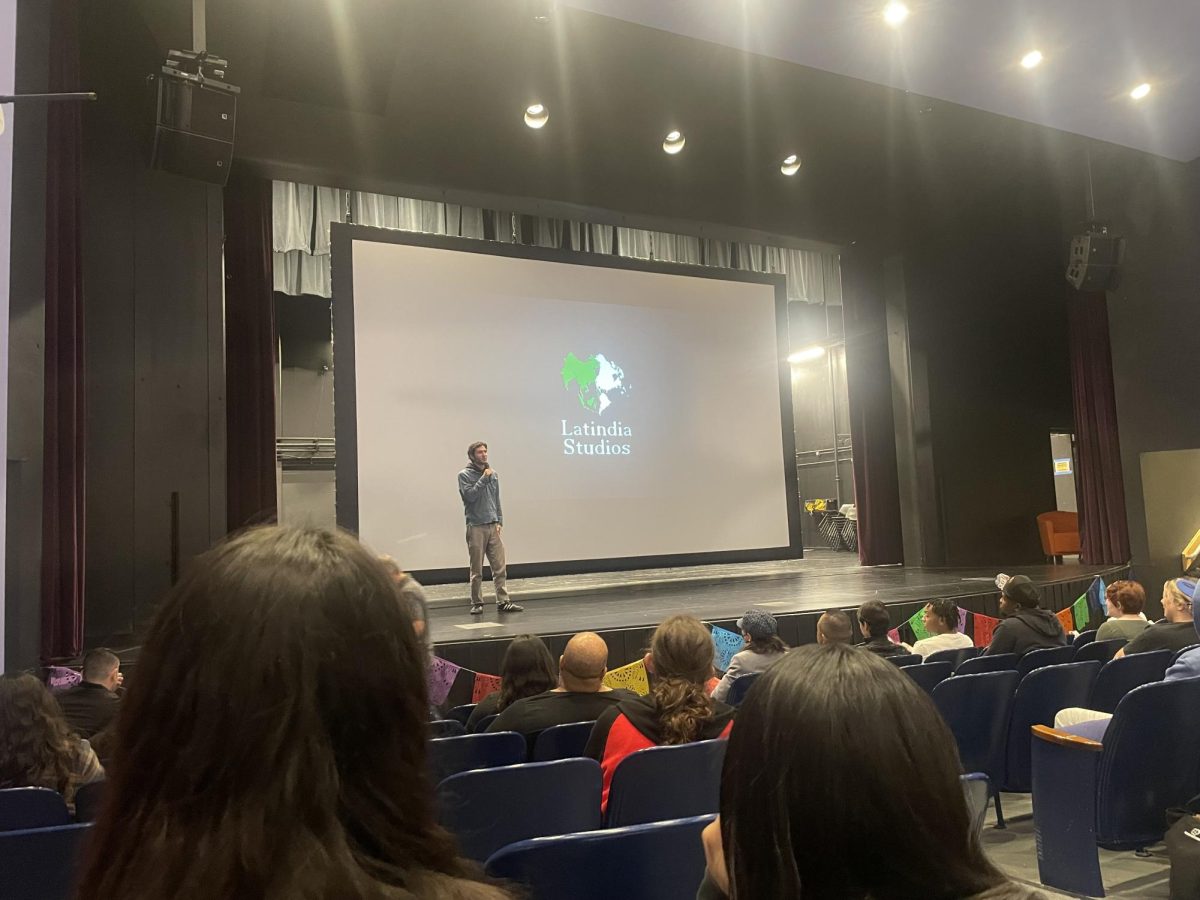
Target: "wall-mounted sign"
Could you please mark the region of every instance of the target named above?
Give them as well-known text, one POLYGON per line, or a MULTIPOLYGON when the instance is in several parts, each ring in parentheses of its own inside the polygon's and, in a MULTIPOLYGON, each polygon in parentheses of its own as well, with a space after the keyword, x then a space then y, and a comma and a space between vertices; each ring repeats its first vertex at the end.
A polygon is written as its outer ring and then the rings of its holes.
POLYGON ((1069 456, 1065 458, 1055 458, 1053 461, 1053 471, 1054 475, 1073 475, 1072 460, 1069 456))

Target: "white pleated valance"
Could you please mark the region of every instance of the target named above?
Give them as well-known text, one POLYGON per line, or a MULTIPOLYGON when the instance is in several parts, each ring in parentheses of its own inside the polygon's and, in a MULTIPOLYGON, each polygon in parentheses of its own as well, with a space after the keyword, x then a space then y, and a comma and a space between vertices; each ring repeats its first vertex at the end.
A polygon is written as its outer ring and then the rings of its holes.
POLYGON ((842 302, 840 263, 838 254, 742 242, 733 242, 632 228, 543 217, 527 217, 507 211, 486 210, 462 205, 277 181, 273 183, 274 290, 291 295, 308 294, 331 297, 329 232, 331 222, 347 222, 375 227, 577 250, 630 258, 785 275, 788 301, 840 306, 842 302), (522 233, 529 218, 533 221, 532 235, 522 233))

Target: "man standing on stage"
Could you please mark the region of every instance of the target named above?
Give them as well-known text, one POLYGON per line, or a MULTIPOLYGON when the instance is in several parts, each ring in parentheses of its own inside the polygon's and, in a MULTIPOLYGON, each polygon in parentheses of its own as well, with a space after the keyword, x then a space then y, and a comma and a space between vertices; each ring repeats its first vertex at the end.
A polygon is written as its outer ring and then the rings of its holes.
POLYGON ((483 611, 482 568, 485 552, 492 572, 499 612, 521 612, 524 608, 510 601, 506 586, 506 571, 505 550, 501 538, 503 522, 498 476, 488 465, 488 445, 484 442, 474 442, 468 448, 469 465, 458 474, 459 492, 463 502, 466 520, 466 538, 470 559, 471 615, 481 615, 483 611))

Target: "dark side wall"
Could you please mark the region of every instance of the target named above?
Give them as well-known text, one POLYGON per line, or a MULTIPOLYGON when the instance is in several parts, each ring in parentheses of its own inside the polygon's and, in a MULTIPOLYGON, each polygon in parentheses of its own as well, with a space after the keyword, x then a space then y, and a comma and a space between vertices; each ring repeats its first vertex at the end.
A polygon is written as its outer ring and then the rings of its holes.
POLYGON ((224 532, 224 389, 221 266, 221 188, 148 168, 150 127, 153 122, 152 90, 145 78, 162 63, 157 48, 127 4, 84 4, 82 72, 101 99, 87 108, 84 121, 84 266, 88 425, 86 633, 89 644, 136 635, 156 601, 171 584, 173 570, 224 532))

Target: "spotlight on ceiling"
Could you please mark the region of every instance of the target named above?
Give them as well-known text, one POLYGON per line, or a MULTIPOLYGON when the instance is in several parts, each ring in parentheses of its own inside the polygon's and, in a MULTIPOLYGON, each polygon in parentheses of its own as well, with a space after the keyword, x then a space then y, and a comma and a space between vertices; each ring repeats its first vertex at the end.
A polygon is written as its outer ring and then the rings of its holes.
POLYGON ((883 16, 887 24, 893 27, 898 27, 908 18, 910 11, 907 5, 897 0, 893 0, 884 7, 883 16))
POLYGON ((793 176, 798 172, 802 164, 800 158, 795 154, 791 154, 783 159, 779 170, 786 176, 793 176))
POLYGON ((820 359, 826 352, 824 347, 819 345, 812 345, 800 349, 790 354, 787 358, 788 363, 795 365, 820 359))
POLYGON ((524 120, 526 125, 533 129, 541 129, 547 122, 550 114, 544 104, 540 103, 536 103, 527 107, 524 114, 524 120))
POLYGON ((1130 97, 1136 100, 1140 100, 1146 97, 1151 91, 1151 85, 1148 83, 1142 83, 1134 87, 1130 92, 1130 97))
POLYGON ((1025 54, 1020 61, 1020 65, 1024 68, 1028 70, 1034 69, 1043 62, 1044 56, 1040 50, 1034 49, 1025 54))
POLYGON ((679 130, 672 130, 666 135, 662 145, 663 150, 668 154, 673 155, 678 154, 685 147, 686 139, 679 130))

